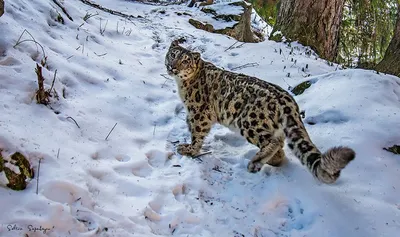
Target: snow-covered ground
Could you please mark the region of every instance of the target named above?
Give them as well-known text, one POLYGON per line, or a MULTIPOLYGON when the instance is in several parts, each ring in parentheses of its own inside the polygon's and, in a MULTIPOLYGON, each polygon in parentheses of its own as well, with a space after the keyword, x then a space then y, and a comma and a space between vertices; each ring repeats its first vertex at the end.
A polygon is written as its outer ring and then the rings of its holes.
MULTIPOLYGON (((0 236, 55 236, 236 236, 281 237, 326 236, 331 237, 354 236, 400 236, 400 157, 381 149, 400 142, 400 78, 363 70, 341 70, 312 55, 305 54, 307 48, 296 44, 287 45, 270 41, 254 44, 245 44, 241 47, 225 50, 236 41, 223 35, 212 34, 194 29, 188 22, 189 16, 175 14, 185 12, 194 16, 203 14, 198 9, 172 5, 159 7, 118 0, 100 0, 94 1, 105 7, 143 18, 129 20, 94 9, 78 0, 61 1, 74 21, 70 21, 52 1, 32 0, 6 1, 5 13, 0 19, 0 145, 4 156, 19 150, 27 155, 36 171, 41 158, 39 191, 36 195, 37 180, 32 180, 26 190, 17 192, 0 187, 0 236), (253 174, 247 172, 246 164, 258 149, 220 125, 214 127, 203 148, 213 152, 196 160, 174 155, 176 142, 184 142, 189 136, 184 119, 184 110, 176 92, 175 82, 165 73, 164 58, 171 40, 184 35, 189 41, 184 45, 202 53, 203 58, 227 69, 234 69, 247 63, 258 63, 258 66, 235 70, 288 88, 310 78, 315 83, 296 99, 305 113, 306 126, 315 144, 323 151, 335 145, 348 145, 357 152, 356 159, 346 167, 337 183, 333 185, 322 184, 315 180, 285 146, 288 163, 281 168, 253 174), (57 73, 54 87, 60 98, 48 107, 36 104, 34 94, 37 88, 36 75, 34 69, 43 57, 42 49, 29 40, 13 48, 25 28, 43 46, 47 59, 48 69, 43 69, 46 89, 50 87, 56 69, 57 73), (64 17, 65 25, 55 22, 58 12, 64 17), (87 13, 97 14, 86 21, 82 19, 87 13), (116 127, 105 141, 107 135, 116 123, 116 127)), ((32 39, 26 32, 21 39, 32 39)))

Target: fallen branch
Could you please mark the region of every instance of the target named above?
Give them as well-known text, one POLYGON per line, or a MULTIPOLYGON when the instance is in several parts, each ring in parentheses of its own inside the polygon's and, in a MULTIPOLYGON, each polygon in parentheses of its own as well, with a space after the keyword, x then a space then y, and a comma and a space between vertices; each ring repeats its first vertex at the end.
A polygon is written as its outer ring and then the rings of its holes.
POLYGON ((162 6, 177 5, 181 4, 185 2, 185 0, 181 0, 170 2, 155 2, 157 1, 153 2, 144 0, 136 0, 133 2, 140 2, 141 4, 157 6, 162 6))
POLYGON ((54 3, 59 7, 60 7, 64 14, 72 21, 73 21, 72 17, 70 16, 66 10, 57 0, 53 0, 54 3))
POLYGON ((83 3, 92 7, 96 8, 105 12, 107 12, 113 15, 119 16, 130 20, 131 19, 144 19, 143 17, 139 15, 137 16, 130 15, 120 12, 106 8, 98 4, 92 2, 88 0, 79 0, 83 3))
POLYGON ((255 67, 260 65, 257 63, 249 63, 236 67, 229 69, 233 71, 246 68, 251 67, 255 67))

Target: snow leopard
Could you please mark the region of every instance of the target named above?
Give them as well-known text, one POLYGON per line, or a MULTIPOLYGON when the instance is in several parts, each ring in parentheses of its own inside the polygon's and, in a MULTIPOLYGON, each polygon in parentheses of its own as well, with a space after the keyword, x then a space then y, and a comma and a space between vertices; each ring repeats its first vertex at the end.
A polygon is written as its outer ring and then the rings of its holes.
POLYGON ((302 120, 298 104, 289 92, 276 85, 254 77, 225 70, 218 67, 213 64, 202 59, 200 53, 189 50, 181 46, 179 40, 175 40, 171 43, 165 58, 165 64, 168 74, 174 77, 177 84, 180 98, 183 102, 187 113, 187 122, 191 135, 191 144, 178 144, 177 151, 180 155, 195 156, 199 154, 205 138, 215 123, 238 130, 242 136, 246 138, 248 142, 258 147, 258 151, 248 164, 247 168, 249 172, 259 172, 263 165, 280 166, 286 157, 283 149, 286 138, 288 146, 304 166, 320 181, 324 183, 333 183, 339 178, 341 170, 355 158, 355 151, 349 147, 339 146, 328 149, 325 153, 321 153, 311 140, 302 120))

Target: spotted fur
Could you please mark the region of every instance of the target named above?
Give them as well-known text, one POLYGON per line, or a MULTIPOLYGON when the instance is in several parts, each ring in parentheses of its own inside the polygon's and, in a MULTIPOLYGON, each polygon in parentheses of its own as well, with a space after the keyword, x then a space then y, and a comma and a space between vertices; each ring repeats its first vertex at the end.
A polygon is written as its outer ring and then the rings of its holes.
POLYGON ((192 137, 191 144, 180 144, 177 150, 181 155, 194 156, 198 154, 202 146, 204 139, 209 132, 213 124, 218 123, 237 130, 251 143, 261 148, 249 163, 248 168, 249 172, 258 172, 265 163, 274 166, 281 165, 285 157, 283 146, 286 137, 289 147, 299 159, 310 171, 316 178, 325 183, 332 183, 338 179, 341 170, 355 157, 355 153, 352 149, 345 147, 337 147, 329 149, 326 153, 322 154, 312 142, 301 119, 298 105, 290 94, 277 85, 263 81, 257 78, 220 69, 211 63, 202 60, 199 53, 190 51, 180 46, 176 40, 171 45, 165 59, 165 63, 168 73, 176 78, 180 96, 185 105, 187 112, 187 121, 192 137))

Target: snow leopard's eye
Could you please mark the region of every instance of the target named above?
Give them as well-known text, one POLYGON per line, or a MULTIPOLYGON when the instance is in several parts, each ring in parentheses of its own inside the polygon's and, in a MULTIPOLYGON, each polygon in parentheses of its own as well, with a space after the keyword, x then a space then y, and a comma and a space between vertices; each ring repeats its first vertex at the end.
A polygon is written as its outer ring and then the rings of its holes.
POLYGON ((183 59, 182 64, 185 65, 189 64, 189 61, 188 60, 184 60, 183 59))

